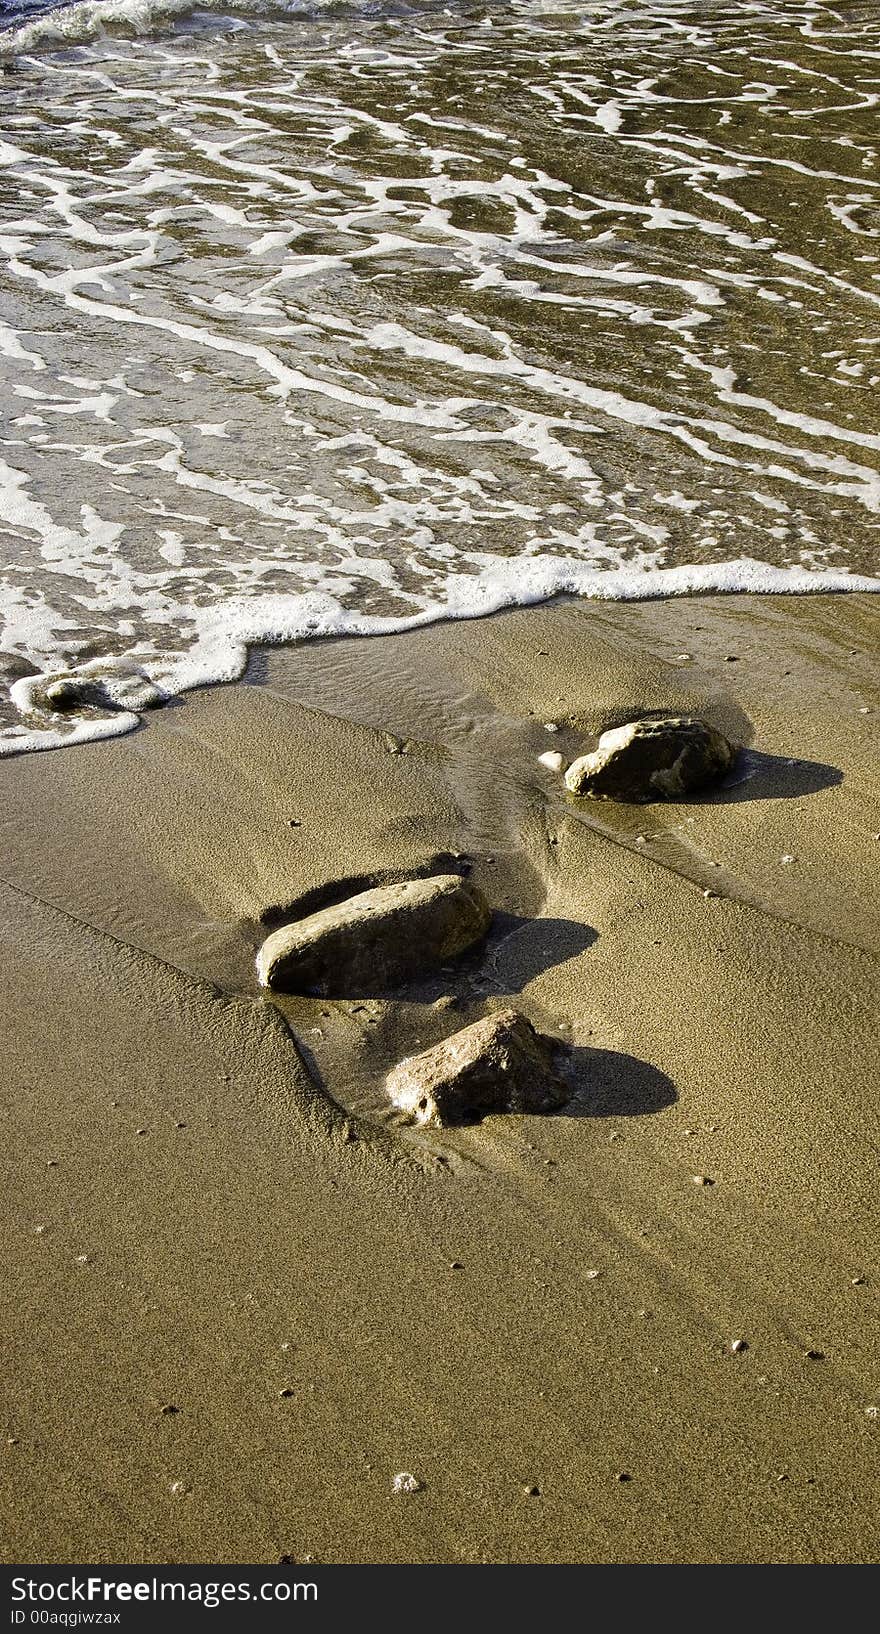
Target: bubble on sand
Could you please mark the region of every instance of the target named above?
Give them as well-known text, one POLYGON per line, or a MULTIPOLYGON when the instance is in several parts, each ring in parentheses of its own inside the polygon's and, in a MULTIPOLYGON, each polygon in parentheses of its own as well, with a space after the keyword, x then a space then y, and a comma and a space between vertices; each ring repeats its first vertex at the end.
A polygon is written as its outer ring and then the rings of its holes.
POLYGON ((423 1490, 425 1484, 410 1472, 399 1472, 392 1478, 392 1492, 396 1495, 410 1495, 423 1490))

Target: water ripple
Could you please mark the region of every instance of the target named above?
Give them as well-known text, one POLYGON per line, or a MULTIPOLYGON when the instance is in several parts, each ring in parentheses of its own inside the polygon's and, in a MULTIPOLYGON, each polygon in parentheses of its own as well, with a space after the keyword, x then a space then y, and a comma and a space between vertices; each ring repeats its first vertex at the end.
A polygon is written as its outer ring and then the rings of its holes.
POLYGON ((6 7, 0 153, 0 346, 7 412, 0 440, 1 754, 130 726, 144 700, 240 673, 248 642, 405 625, 553 594, 662 595, 701 589, 877 588, 880 296, 880 179, 877 167, 880 23, 872 9, 758 0, 753 4, 299 6, 239 0, 220 17, 175 0, 84 0, 23 21, 6 7), (57 708, 51 682, 73 673, 96 685, 82 709, 57 708))

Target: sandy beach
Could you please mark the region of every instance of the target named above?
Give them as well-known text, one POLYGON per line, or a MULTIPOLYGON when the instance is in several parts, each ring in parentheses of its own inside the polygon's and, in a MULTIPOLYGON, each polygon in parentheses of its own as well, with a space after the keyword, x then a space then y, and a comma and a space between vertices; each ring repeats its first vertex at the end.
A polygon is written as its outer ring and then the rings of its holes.
POLYGON ((191 693, 127 737, 3 762, 4 1186, 14 1200, 4 1241, 4 1559, 21 1562, 449 1562, 844 1563, 877 1560, 880 1415, 877 1144, 878 752, 877 599, 820 595, 620 604, 562 602, 408 634, 256 651, 245 683, 191 693), (254 953, 268 925, 335 892, 446 867, 467 869, 495 912, 486 947, 401 994, 269 1000, 255 986, 254 953), (473 1128, 419 1131, 388 1114, 383 1077, 400 1058, 509 1003, 566 1047, 575 1094, 557 1115, 489 1117, 473 1128), (686 803, 635 807, 572 801, 537 757, 556 748, 569 760, 608 726, 657 710, 700 714, 744 747, 728 785, 686 803), (396 1473, 413 1472, 422 1490, 394 1494, 396 1473))

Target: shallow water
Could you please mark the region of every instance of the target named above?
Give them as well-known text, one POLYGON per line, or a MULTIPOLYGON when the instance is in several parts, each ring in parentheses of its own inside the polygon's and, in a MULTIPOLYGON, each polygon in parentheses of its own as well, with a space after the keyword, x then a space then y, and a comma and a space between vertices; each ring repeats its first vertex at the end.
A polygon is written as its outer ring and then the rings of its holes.
POLYGON ((573 590, 614 597, 715 589, 878 588, 880 316, 880 18, 875 5, 697 3, 294 6, 240 0, 220 18, 173 0, 90 0, 62 7, 0 4, 0 359, 5 381, 0 469, 2 753, 132 726, 153 681, 163 693, 241 673, 248 641, 390 626, 573 590), (119 707, 51 710, 45 681, 85 666, 119 707))

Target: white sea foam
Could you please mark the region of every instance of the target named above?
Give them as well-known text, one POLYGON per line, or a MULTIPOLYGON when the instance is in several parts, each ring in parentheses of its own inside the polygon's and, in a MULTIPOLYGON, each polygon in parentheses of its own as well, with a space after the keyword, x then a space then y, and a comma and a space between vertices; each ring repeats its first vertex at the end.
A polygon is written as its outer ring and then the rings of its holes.
POLYGON ((107 28, 121 27, 137 34, 144 34, 157 29, 178 17, 192 14, 196 8, 192 0, 78 0, 78 2, 38 16, 0 35, 0 54, 7 55, 30 52, 42 48, 83 43, 99 35, 107 28))
MULTIPOLYGON (((786 569, 744 559, 710 568, 697 566, 643 571, 626 569, 598 570, 554 557, 533 557, 527 561, 502 564, 477 578, 452 575, 445 583, 446 597, 407 617, 366 616, 346 608, 322 591, 225 603, 209 616, 193 614, 194 643, 175 663, 157 666, 151 680, 168 698, 209 684, 234 682, 244 674, 251 646, 283 644, 324 637, 365 636, 374 637, 414 630, 447 619, 478 619, 506 609, 531 606, 564 594, 609 601, 629 601, 706 594, 803 594, 842 592, 880 592, 880 579, 828 570, 786 569)), ((124 707, 125 690, 113 700, 114 713, 69 719, 66 714, 54 713, 45 698, 45 689, 60 680, 105 676, 105 665, 92 663, 78 669, 49 672, 15 683, 9 691, 23 719, 0 734, 0 756, 66 746, 127 733, 140 723, 140 712, 124 707), (37 716, 40 724, 29 727, 27 721, 37 716)))
POLYGON ((199 685, 239 677, 252 644, 400 630, 565 595, 623 599, 704 593, 879 590, 878 268, 870 246, 880 227, 874 59, 880 24, 858 14, 841 24, 817 2, 801 31, 783 0, 714 7, 678 0, 640 6, 517 0, 482 19, 446 6, 237 0, 212 17, 183 0, 83 0, 0 33, 4 138, 0 144, 0 355, 7 415, 0 441, 0 755, 128 731, 145 707, 199 685))
MULTIPOLYGON (((265 19, 315 15, 334 0, 227 0, 208 0, 201 5, 198 0, 74 0, 73 4, 62 4, 0 33, 0 57, 84 44, 99 38, 107 31, 140 36, 160 33, 181 20, 207 23, 213 18, 215 26, 228 30, 232 26, 265 19)), ((352 0, 352 9, 357 9, 357 0, 352 0)))

